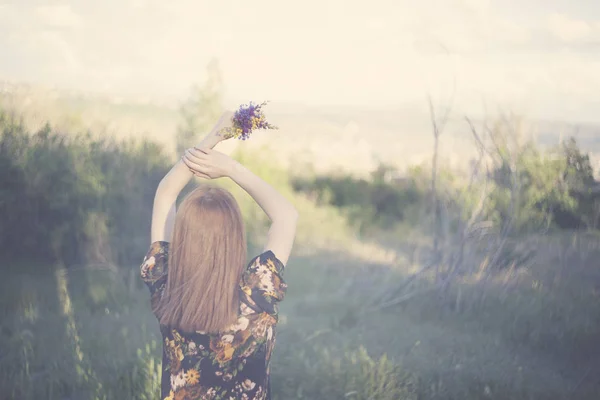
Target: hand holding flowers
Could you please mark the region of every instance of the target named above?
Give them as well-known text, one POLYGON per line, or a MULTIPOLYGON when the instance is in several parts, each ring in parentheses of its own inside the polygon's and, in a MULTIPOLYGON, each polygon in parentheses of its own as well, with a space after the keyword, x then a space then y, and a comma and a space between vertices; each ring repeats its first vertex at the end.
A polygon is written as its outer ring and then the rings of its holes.
POLYGON ((189 169, 194 175, 208 179, 214 179, 228 175, 236 162, 226 155, 211 149, 217 144, 222 141, 232 138, 237 138, 241 140, 247 140, 254 129, 279 129, 267 122, 264 114, 261 108, 268 103, 266 102, 257 105, 250 101, 249 105, 241 105, 239 109, 234 113, 230 111, 224 112, 217 123, 211 130, 205 139, 196 147, 188 149, 182 159, 189 169))
POLYGON ((278 129, 277 127, 268 123, 262 109, 267 103, 255 104, 251 101, 248 105, 241 105, 240 107, 231 118, 231 126, 219 127, 218 134, 225 139, 224 140, 235 137, 241 140, 247 140, 254 129, 278 129))

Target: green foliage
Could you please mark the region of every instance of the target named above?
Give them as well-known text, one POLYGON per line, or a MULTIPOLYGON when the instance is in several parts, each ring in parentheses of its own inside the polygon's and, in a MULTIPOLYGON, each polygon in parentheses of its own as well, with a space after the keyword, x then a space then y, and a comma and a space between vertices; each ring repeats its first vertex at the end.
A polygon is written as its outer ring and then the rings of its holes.
MULTIPOLYGON (((460 220, 467 221, 476 208, 482 207, 482 220, 492 221, 497 228, 510 227, 512 233, 544 231, 550 228, 574 229, 579 228, 596 228, 600 226, 600 191, 594 178, 589 156, 581 152, 574 138, 549 151, 542 152, 533 141, 522 138, 514 127, 498 122, 489 133, 493 144, 486 154, 492 155, 490 172, 469 184, 450 169, 439 167, 437 179, 437 196, 443 204, 443 223, 448 231, 456 231, 460 220), (481 195, 483 191, 487 193, 481 205, 481 195)), ((428 227, 432 224, 431 201, 431 170, 426 166, 413 166, 404 177, 393 179, 396 172, 394 168, 382 163, 371 175, 371 179, 361 179, 348 175, 338 175, 295 178, 292 183, 295 190, 307 194, 321 204, 329 204, 341 209, 352 224, 362 232, 375 229, 392 230, 401 225, 428 227)))
POLYGON ((138 272, 130 277, 125 270, 115 273, 107 269, 89 269, 63 270, 61 274, 46 271, 38 265, 22 264, 20 268, 6 274, 2 282, 0 303, 2 311, 0 342, 3 352, 0 364, 0 393, 2 398, 29 399, 58 399, 71 398, 97 400, 158 399, 160 383, 160 364, 161 344, 154 318, 149 310, 147 289, 140 284, 138 272), (125 284, 133 278, 133 284, 125 284))
MULTIPOLYGON (((4 276, 0 286, 0 318, 0 345, 4 351, 0 365, 0 393, 8 398, 31 399, 58 399, 71 398, 97 400, 159 399, 160 389, 162 344, 158 326, 149 306, 149 293, 139 279, 137 268, 130 270, 85 269, 64 271, 64 275, 42 272, 35 265, 25 265, 4 276)), ((314 346, 300 342, 293 345, 277 347, 272 362, 272 387, 274 399, 308 399, 315 400, 336 398, 405 400, 416 399, 416 382, 413 375, 406 372, 385 355, 375 357, 363 346, 339 349, 335 346, 314 346)), ((281 324, 277 334, 283 340, 299 331, 281 324)))
POLYGON ((594 178, 593 169, 590 161, 589 154, 583 154, 580 150, 575 138, 573 136, 560 145, 560 150, 564 158, 565 158, 566 166, 563 176, 571 190, 583 191, 595 182, 594 178))
MULTIPOLYGON (((584 221, 593 219, 593 205, 596 198, 589 189, 595 184, 588 155, 581 154, 575 139, 571 138, 556 149, 543 153, 531 142, 525 143, 510 155, 500 157, 493 172, 495 187, 492 195, 491 210, 496 216, 499 222, 508 220, 509 215, 514 215, 513 224, 517 232, 521 232, 544 229, 551 226, 570 229, 584 227, 584 221)), ((500 149, 497 154, 505 154, 500 149)))
POLYGON ((588 154, 583 154, 579 148, 575 139, 571 138, 560 146, 559 151, 564 160, 565 167, 562 173, 562 180, 567 187, 570 195, 573 199, 573 207, 567 209, 561 208, 557 208, 554 213, 555 220, 560 227, 565 228, 577 228, 581 227, 592 228, 596 228, 600 227, 600 193, 593 190, 597 185, 593 174, 593 170, 588 154))
POLYGON ((346 399, 366 400, 370 399, 391 400, 414 400, 418 399, 416 378, 411 374, 404 371, 396 364, 389 360, 386 354, 377 359, 372 358, 364 347, 331 350, 330 348, 321 346, 305 347, 285 354, 292 358, 286 366, 286 372, 274 370, 272 387, 277 399, 346 399))
MULTIPOLYGON (((41 132, 29 133, 17 119, 6 114, 0 114, 0 180, 0 220, 8 229, 0 229, 0 237, 5 245, 7 259, 48 260, 48 266, 59 260, 69 265, 88 263, 127 265, 138 263, 148 246, 154 193, 158 183, 171 166, 171 162, 158 144, 141 140, 118 141, 95 137, 90 134, 71 135, 58 132, 48 124, 41 132)), ((269 155, 266 151, 238 152, 233 156, 292 200, 303 214, 311 213, 319 216, 322 220, 301 219, 298 229, 298 238, 312 237, 315 229, 328 230, 328 239, 342 240, 353 233, 334 207, 315 207, 312 202, 294 193, 288 172, 263 160, 269 155)), ((262 247, 268 220, 265 214, 249 195, 228 179, 209 183, 223 185, 233 193, 240 204, 246 224, 250 254, 262 247)), ((203 180, 195 179, 182 192, 181 198, 203 180)))
POLYGON ((147 141, 139 141, 131 140, 127 142, 121 142, 95 141, 96 149, 88 154, 88 162, 100 166, 100 173, 103 178, 104 193, 100 201, 97 213, 103 213, 106 219, 107 230, 105 238, 113 252, 114 259, 122 265, 138 261, 140 252, 145 253, 148 245, 153 201, 157 185, 171 167, 171 162, 160 145, 147 141))
POLYGON ((344 210, 350 221, 363 231, 371 228, 392 229, 399 223, 407 219, 411 210, 424 200, 426 194, 415 179, 408 179, 404 181, 395 183, 386 179, 388 172, 394 172, 389 166, 381 165, 377 170, 373 172, 371 180, 356 178, 350 175, 342 176, 318 176, 313 179, 301 178, 293 179, 292 183, 295 190, 307 193, 315 198, 318 203, 331 204, 344 210))
POLYGON ((6 228, 0 231, 0 237, 10 258, 43 259, 74 264, 86 261, 128 263, 138 258, 148 245, 153 194, 156 186, 168 168, 167 160, 159 146, 145 141, 118 142, 94 138, 89 133, 73 136, 56 132, 48 125, 31 135, 18 120, 4 113, 0 116, 0 179, 3 183, 0 193, 0 220, 6 228))
POLYGON ((195 145, 199 134, 207 133, 208 131, 217 120, 222 112, 222 89, 223 85, 220 71, 217 60, 213 60, 208 64, 207 69, 208 77, 203 87, 194 86, 190 98, 182 105, 181 110, 183 121, 178 128, 176 138, 176 146, 177 154, 183 154, 186 149, 195 145))

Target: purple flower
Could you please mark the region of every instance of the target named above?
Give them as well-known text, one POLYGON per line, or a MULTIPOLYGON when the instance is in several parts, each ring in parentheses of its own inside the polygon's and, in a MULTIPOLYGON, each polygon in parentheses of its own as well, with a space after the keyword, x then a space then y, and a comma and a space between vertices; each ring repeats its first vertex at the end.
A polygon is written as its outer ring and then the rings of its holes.
POLYGON ((262 109, 267 103, 266 101, 260 104, 255 104, 251 102, 247 105, 243 104, 235 113, 232 119, 232 128, 226 128, 226 137, 236 137, 242 140, 248 139, 252 131, 258 129, 278 129, 277 127, 268 123, 262 109))

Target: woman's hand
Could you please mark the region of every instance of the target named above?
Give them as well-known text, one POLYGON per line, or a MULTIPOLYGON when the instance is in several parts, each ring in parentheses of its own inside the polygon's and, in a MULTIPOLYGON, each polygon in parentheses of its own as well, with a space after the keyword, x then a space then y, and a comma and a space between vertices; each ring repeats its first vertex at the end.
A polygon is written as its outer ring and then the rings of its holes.
POLYGON ((213 146, 222 141, 226 140, 225 136, 220 131, 225 128, 228 128, 232 126, 232 119, 234 115, 233 111, 226 110, 221 116, 218 121, 215 125, 211 130, 207 136, 207 138, 213 146))
POLYGON ((229 176, 235 163, 233 159, 223 153, 207 148, 197 148, 195 147, 187 149, 182 159, 192 173, 197 176, 207 179, 214 179, 222 177, 229 176))

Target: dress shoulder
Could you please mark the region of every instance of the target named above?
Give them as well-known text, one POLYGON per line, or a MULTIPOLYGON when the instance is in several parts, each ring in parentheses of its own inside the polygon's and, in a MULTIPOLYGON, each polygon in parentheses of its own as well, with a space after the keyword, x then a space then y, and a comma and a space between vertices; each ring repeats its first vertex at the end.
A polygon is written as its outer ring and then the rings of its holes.
POLYGON ((153 294, 160 286, 164 285, 168 270, 168 255, 170 243, 165 241, 156 241, 151 244, 143 260, 140 270, 141 277, 153 294))
POLYGON ((272 315, 278 315, 278 303, 284 299, 287 289, 287 284, 283 277, 285 266, 275 255, 272 251, 268 250, 252 259, 242 274, 241 289, 243 293, 242 300, 252 309, 257 312, 266 312, 272 315))

